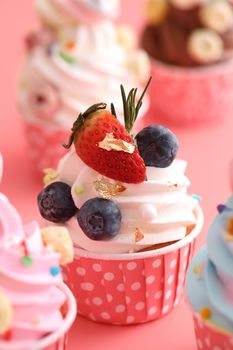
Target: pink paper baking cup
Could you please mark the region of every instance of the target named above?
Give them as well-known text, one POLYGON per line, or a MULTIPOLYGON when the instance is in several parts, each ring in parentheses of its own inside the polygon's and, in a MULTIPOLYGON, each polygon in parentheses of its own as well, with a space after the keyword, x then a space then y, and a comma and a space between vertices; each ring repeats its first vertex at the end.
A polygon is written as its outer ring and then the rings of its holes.
POLYGON ((232 350, 233 348, 233 334, 221 331, 213 326, 204 321, 199 315, 195 314, 194 315, 194 322, 197 345, 198 350, 232 350))
POLYGON ((70 132, 63 129, 47 128, 43 126, 36 124, 25 122, 25 130, 29 148, 29 157, 31 161, 33 168, 38 175, 42 174, 44 169, 49 168, 55 168, 60 158, 68 151, 61 145, 67 142, 70 132))
POLYGON ((170 312, 179 302, 181 298, 183 290, 185 277, 188 266, 193 254, 196 236, 200 233, 203 223, 203 217, 201 209, 197 208, 196 212, 197 220, 197 224, 190 234, 180 241, 169 246, 156 250, 144 252, 124 254, 102 254, 92 253, 75 247, 75 257, 74 262, 64 269, 64 276, 65 280, 73 292, 77 301, 79 314, 97 322, 122 325, 142 323, 158 319, 170 312))
POLYGON ((62 326, 59 330, 42 339, 38 341, 33 345, 28 346, 26 342, 14 343, 9 342, 9 344, 3 346, 0 343, 0 349, 3 350, 66 350, 68 341, 68 332, 74 321, 77 313, 76 301, 74 297, 69 289, 65 284, 61 284, 60 288, 63 290, 67 297, 67 313, 62 326))
POLYGON ((186 68, 171 66, 154 61, 152 65, 152 77, 153 77, 149 91, 151 99, 151 108, 154 114, 154 120, 159 119, 166 120, 179 125, 189 125, 198 124, 206 122, 215 122, 228 117, 232 117, 233 113, 233 60, 231 60, 220 64, 212 66, 200 68, 186 68))

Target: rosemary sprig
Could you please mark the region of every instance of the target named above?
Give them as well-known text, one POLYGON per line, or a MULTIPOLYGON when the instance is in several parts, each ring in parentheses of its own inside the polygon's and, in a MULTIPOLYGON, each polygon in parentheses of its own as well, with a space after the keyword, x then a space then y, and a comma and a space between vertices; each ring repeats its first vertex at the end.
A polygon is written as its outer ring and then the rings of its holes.
POLYGON ((128 133, 130 133, 136 120, 138 116, 139 111, 142 105, 142 101, 145 94, 151 81, 152 77, 151 76, 149 80, 146 85, 146 86, 141 95, 137 103, 136 104, 136 100, 137 88, 134 88, 129 91, 127 98, 123 85, 120 86, 123 103, 124 119, 124 121, 125 127, 128 133))

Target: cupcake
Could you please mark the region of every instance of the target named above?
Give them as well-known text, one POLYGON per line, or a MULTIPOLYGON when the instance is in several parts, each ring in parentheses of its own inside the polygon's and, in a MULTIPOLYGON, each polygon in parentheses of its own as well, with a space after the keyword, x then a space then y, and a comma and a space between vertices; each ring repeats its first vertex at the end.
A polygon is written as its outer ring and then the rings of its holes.
MULTIPOLYGON (((142 50, 136 48, 136 39, 131 29, 123 25, 116 25, 112 19, 116 12, 117 1, 106 2, 86 1, 62 1, 38 1, 38 7, 43 26, 41 30, 30 34, 26 39, 28 53, 21 77, 18 96, 18 105, 25 122, 26 134, 29 141, 29 152, 36 168, 40 171, 49 166, 57 166, 57 162, 66 150, 60 146, 68 137, 70 127, 79 113, 87 109, 91 104, 101 101, 104 95, 107 102, 111 103, 116 95, 121 81, 125 82, 130 87, 144 82, 149 75, 150 67, 148 55, 142 50), (59 22, 55 17, 59 14, 71 19, 59 22), (45 145, 49 142, 53 149, 51 153, 45 145)), ((114 103, 118 114, 123 117, 123 113, 120 99, 114 103)), ((142 113, 146 113, 148 106, 148 98, 142 113)))
POLYGON ((77 119, 73 126, 67 148, 73 143, 75 147, 60 162, 57 170, 51 170, 45 176, 46 187, 38 194, 38 202, 41 215, 49 223, 65 224, 71 235, 75 249, 75 260, 65 271, 67 281, 76 297, 80 314, 94 321, 121 325, 145 322, 159 318, 171 311, 180 302, 186 270, 193 253, 194 242, 201 229, 203 219, 201 210, 198 205, 200 197, 186 194, 190 183, 185 175, 186 161, 175 159, 178 148, 178 140, 170 130, 160 125, 147 126, 136 135, 132 136, 132 128, 142 103, 142 96, 136 104, 136 89, 132 89, 127 97, 121 85, 125 117, 125 127, 119 122, 113 105, 110 112, 103 103, 92 106, 77 119))
POLYGON ((207 243, 194 258, 190 266, 187 276, 186 286, 188 299, 193 313, 198 349, 222 349, 233 349, 233 272, 232 268, 233 264, 233 195, 227 201, 225 205, 221 204, 217 207, 219 212, 210 227, 208 233, 207 243))
POLYGON ((231 116, 233 107, 233 60, 233 5, 231 1, 225 0, 149 0, 146 11, 147 23, 142 36, 142 46, 151 56, 153 63, 153 87, 150 91, 153 95, 152 108, 157 117, 182 125, 194 125, 195 123, 214 122, 225 117, 231 116))
POLYGON ((28 350, 35 349, 54 350, 58 349, 65 350, 67 342, 67 334, 76 316, 76 302, 71 292, 63 282, 60 265, 64 265, 73 261, 73 247, 67 229, 60 227, 48 227, 41 230, 35 221, 23 227, 20 216, 4 195, 0 193, 0 264, 1 268, 0 281, 0 350, 28 350))

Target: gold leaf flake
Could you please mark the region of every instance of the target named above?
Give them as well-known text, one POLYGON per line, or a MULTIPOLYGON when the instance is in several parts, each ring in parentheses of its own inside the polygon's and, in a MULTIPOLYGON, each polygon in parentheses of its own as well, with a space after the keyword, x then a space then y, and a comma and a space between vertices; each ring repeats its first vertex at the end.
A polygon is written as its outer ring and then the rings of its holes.
POLYGON ((172 191, 176 189, 177 189, 178 185, 177 183, 171 181, 167 181, 167 186, 170 191, 172 191))
POLYGON ((56 169, 50 168, 46 168, 48 169, 44 169, 44 174, 45 174, 43 178, 43 182, 45 186, 46 186, 56 181, 59 175, 58 171, 56 169))
POLYGON ((106 199, 110 199, 114 196, 126 190, 127 188, 120 182, 111 183, 107 178, 101 177, 101 178, 94 181, 94 187, 100 196, 106 199))
POLYGON ((135 148, 136 147, 132 144, 120 139, 116 139, 113 134, 114 133, 107 133, 105 137, 102 141, 98 143, 98 146, 103 149, 109 151, 113 150, 118 151, 123 151, 123 152, 132 154, 134 152, 135 148))
POLYGON ((144 238, 144 234, 137 228, 136 227, 135 236, 135 242, 139 242, 140 241, 144 238))

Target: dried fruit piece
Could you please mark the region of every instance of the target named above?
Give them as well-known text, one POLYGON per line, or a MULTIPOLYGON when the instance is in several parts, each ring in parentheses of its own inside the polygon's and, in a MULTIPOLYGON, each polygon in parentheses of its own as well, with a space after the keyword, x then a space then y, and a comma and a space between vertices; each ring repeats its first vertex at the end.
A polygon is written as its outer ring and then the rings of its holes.
POLYGON ((211 63, 216 62, 221 59, 223 53, 224 45, 222 40, 220 36, 211 30, 199 29, 192 32, 188 40, 187 49, 190 55, 195 61, 203 64, 207 64, 211 63))
POLYGON ((222 0, 217 0, 210 2, 200 8, 200 12, 199 14, 202 24, 211 29, 220 33, 224 33, 225 32, 230 28, 232 27, 233 23, 233 11, 228 1, 222 0))
POLYGON ((65 265, 73 261, 74 255, 73 249, 73 245, 68 231, 65 227, 51 226, 40 229, 43 241, 46 246, 52 246, 56 252, 60 254, 61 256, 60 263, 61 265, 65 265))

